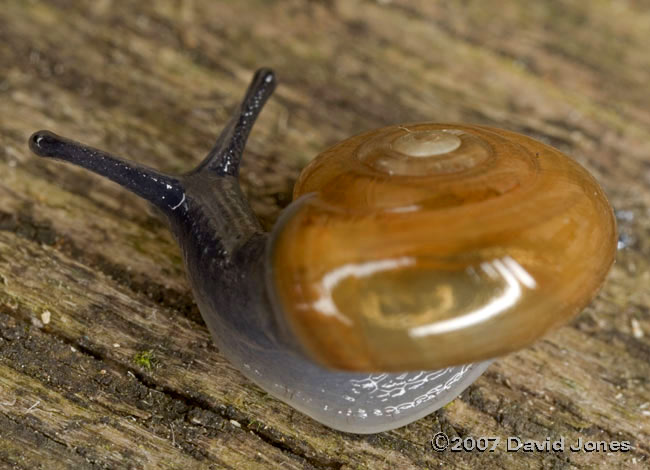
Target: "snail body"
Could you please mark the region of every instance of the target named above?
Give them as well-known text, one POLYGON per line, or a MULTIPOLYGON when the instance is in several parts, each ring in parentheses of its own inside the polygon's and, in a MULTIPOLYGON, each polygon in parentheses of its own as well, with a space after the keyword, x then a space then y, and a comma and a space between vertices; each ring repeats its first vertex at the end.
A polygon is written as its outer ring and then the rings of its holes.
POLYGON ((428 414, 453 399, 485 370, 494 357, 519 349, 581 310, 595 294, 612 262, 617 235, 612 210, 596 181, 581 167, 555 149, 518 134, 480 126, 424 123, 384 128, 347 139, 317 156, 301 175, 294 190, 294 202, 285 210, 271 233, 265 233, 238 186, 239 163, 253 123, 276 85, 272 71, 263 68, 256 74, 238 112, 222 132, 214 148, 197 168, 181 176, 170 176, 41 130, 30 137, 30 146, 36 154, 72 162, 111 179, 149 201, 166 217, 180 247, 198 307, 220 351, 246 376, 269 393, 328 426, 348 432, 372 433, 399 427, 428 414))

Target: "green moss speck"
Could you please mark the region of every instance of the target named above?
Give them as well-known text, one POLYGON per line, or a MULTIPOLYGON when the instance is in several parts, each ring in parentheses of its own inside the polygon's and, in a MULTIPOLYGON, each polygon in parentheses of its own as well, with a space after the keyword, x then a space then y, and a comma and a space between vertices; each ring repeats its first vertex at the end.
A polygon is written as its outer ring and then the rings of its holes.
POLYGON ((135 354, 133 358, 134 363, 139 366, 148 370, 151 370, 156 364, 156 360, 154 354, 152 350, 145 351, 141 351, 135 354))

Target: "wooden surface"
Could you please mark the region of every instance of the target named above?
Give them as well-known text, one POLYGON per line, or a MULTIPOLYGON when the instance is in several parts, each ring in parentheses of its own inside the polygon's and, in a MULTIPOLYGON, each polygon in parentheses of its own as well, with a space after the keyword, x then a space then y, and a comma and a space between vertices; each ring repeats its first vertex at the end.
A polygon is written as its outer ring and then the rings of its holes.
POLYGON ((650 218, 650 6, 643 0, 518 2, 398 0, 244 1, 3 1, 0 14, 0 468, 150 469, 205 468, 407 469, 650 468, 650 218), (621 241, 616 263, 600 296, 571 323, 527 349, 498 360, 462 396, 437 413, 401 429, 368 437, 333 432, 263 393, 231 367, 212 344, 189 292, 178 250, 165 226, 148 211, 146 204, 111 183, 70 166, 38 160, 29 153, 25 142, 32 131, 43 127, 167 171, 185 171, 201 160, 258 66, 275 67, 281 83, 254 131, 242 170, 242 183, 263 223, 270 227, 288 200, 299 170, 321 149, 351 134, 390 123, 430 120, 483 123, 522 132, 561 148, 589 169, 602 184, 617 212, 621 241), (523 439, 630 440, 631 452, 506 452, 503 444, 494 452, 434 453, 428 441, 441 428, 451 436, 517 436, 523 439))

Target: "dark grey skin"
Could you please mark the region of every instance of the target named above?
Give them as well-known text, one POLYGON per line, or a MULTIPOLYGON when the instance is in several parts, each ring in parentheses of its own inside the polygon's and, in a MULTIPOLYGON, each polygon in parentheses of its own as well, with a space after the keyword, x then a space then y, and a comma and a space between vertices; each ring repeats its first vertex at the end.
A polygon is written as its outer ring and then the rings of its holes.
MULTIPOLYGON (((48 131, 38 131, 30 137, 29 146, 35 154, 76 164, 108 178, 150 202, 163 214, 180 246, 189 280, 200 311, 222 353, 247 377, 269 393, 326 425, 346 432, 373 433, 399 427, 426 415, 450 401, 484 371, 489 362, 448 368, 443 370, 396 373, 353 373, 327 369, 311 361, 303 352, 283 319, 282 311, 273 299, 272 282, 273 273, 267 262, 272 236, 263 230, 240 189, 238 179, 240 162, 249 133, 264 104, 276 87, 276 78, 270 69, 259 69, 255 75, 239 109, 223 130, 209 154, 194 170, 179 176, 168 175, 56 135, 48 131)), ((278 225, 301 203, 299 198, 284 212, 278 225)))

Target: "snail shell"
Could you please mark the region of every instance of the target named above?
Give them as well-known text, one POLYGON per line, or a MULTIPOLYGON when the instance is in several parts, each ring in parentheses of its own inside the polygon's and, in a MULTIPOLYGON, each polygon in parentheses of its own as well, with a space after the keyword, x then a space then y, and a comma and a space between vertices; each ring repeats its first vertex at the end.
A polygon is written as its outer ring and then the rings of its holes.
POLYGON ((524 346, 578 311, 594 295, 612 262, 616 236, 613 214, 600 188, 584 169, 553 148, 514 133, 480 126, 421 124, 390 127, 352 137, 323 152, 303 172, 295 188, 293 203, 284 211, 272 233, 265 233, 238 185, 238 173, 245 142, 258 115, 276 85, 271 70, 258 70, 239 108, 203 162, 185 175, 168 175, 42 130, 32 135, 29 144, 36 155, 64 160, 103 175, 149 201, 166 219, 180 247, 194 297, 217 346, 233 365, 267 392, 326 425, 348 432, 372 433, 399 427, 426 415, 450 401, 482 373, 494 357, 524 346))
POLYGON ((559 151, 523 135, 483 126, 425 123, 388 127, 354 136, 321 153, 306 167, 294 189, 295 205, 274 232, 271 281, 286 322, 312 356, 325 365, 341 369, 399 371, 464 364, 498 356, 525 347, 551 328, 574 316, 592 299, 613 262, 616 243, 615 218, 602 190, 587 171, 559 151))

